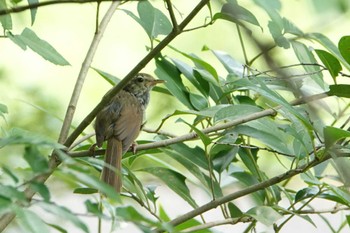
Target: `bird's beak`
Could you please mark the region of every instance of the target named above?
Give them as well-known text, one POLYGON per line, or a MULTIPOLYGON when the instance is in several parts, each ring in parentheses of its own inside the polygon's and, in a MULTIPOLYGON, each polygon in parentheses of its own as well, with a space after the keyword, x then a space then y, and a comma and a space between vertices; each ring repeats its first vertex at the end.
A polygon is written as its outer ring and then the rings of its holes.
POLYGON ((158 80, 160 79, 156 80, 152 80, 151 85, 152 86, 154 86, 158 84, 164 83, 167 81, 163 80, 158 80))

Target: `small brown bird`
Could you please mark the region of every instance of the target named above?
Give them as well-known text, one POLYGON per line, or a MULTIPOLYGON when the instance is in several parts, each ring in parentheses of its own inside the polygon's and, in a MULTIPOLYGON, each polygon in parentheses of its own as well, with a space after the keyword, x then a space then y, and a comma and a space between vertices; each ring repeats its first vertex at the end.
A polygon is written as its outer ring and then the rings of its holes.
POLYGON ((105 158, 105 163, 109 165, 104 167, 102 173, 102 180, 114 187, 118 194, 121 190, 122 185, 121 172, 121 162, 122 156, 129 148, 138 136, 142 126, 145 111, 150 99, 150 90, 159 83, 163 83, 163 80, 156 80, 150 75, 143 73, 139 73, 114 97, 112 99, 110 103, 97 114, 95 124, 96 140, 96 144, 98 147, 102 147, 103 142, 107 140, 107 146, 105 158))

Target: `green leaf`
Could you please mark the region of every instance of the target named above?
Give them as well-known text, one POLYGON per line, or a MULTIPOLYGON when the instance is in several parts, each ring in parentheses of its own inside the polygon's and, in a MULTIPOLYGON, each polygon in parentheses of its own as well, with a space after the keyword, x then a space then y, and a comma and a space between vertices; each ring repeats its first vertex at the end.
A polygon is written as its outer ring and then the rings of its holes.
MULTIPOLYGON (((235 178, 247 187, 254 185, 259 183, 255 175, 253 175, 247 172, 235 172, 230 175, 235 178)), ((254 197, 254 201, 258 204, 256 205, 263 205, 264 201, 266 198, 266 192, 265 190, 262 190, 252 193, 252 196, 254 197)))
POLYGON ((330 126, 326 126, 323 131, 325 143, 326 149, 328 149, 332 146, 339 140, 345 138, 350 137, 350 132, 345 130, 330 126))
POLYGON ((91 68, 95 71, 101 76, 108 82, 112 85, 114 86, 115 85, 120 82, 120 79, 108 73, 103 71, 96 68, 91 68))
POLYGON ((49 167, 48 160, 42 155, 40 153, 37 146, 35 145, 29 145, 25 147, 24 158, 28 163, 32 169, 34 173, 43 173, 48 171, 49 167))
MULTIPOLYGON (((30 7, 32 8, 30 8, 31 18, 31 25, 33 25, 36 17, 37 9, 37 8, 30 7)), ((26 0, 28 1, 28 5, 31 5, 39 3, 39 1, 37 0, 26 0)))
POLYGON ((300 190, 296 193, 295 198, 295 202, 298 202, 305 199, 310 197, 314 197, 315 195, 319 193, 319 188, 315 186, 310 186, 312 187, 308 187, 300 190))
POLYGON ((208 102, 206 98, 200 95, 195 94, 193 93, 189 93, 190 100, 192 105, 193 105, 195 109, 200 110, 204 109, 208 107, 208 102))
POLYGON ((335 85, 330 85, 329 88, 330 88, 329 95, 332 95, 340 97, 350 98, 350 85, 344 84, 339 84, 335 85))
POLYGON ((23 232, 36 233, 50 232, 49 229, 44 221, 35 213, 31 211, 21 207, 16 207, 18 208, 14 208, 16 215, 19 224, 23 230, 23 232))
POLYGON ((167 186, 180 196, 182 198, 189 203, 192 207, 196 208, 198 206, 197 205, 194 199, 193 200, 190 194, 190 191, 185 183, 186 177, 181 174, 169 169, 160 167, 150 167, 148 168, 141 169, 141 170, 149 173, 157 177, 167 184, 167 186))
POLYGON ((1 171, 6 174, 16 183, 20 182, 19 181, 18 177, 13 173, 11 169, 4 165, 1 167, 1 171))
MULTIPOLYGON (((7 30, 11 30, 12 28, 12 21, 11 14, 4 14, 6 15, 1 15, 0 17, 0 21, 2 26, 5 32, 6 29, 7 30)), ((0 9, 3 10, 8 10, 7 5, 5 0, 1 0, 0 3, 0 9)))
POLYGON ((25 28, 20 35, 12 35, 10 38, 11 40, 23 49, 25 50, 27 46, 30 48, 45 59, 56 65, 70 65, 68 61, 65 60, 49 43, 44 40, 40 39, 31 29, 27 28, 25 28))
POLYGON ((153 7, 149 1, 139 1, 138 6, 137 8, 139 17, 138 17, 131 12, 132 11, 124 10, 124 12, 125 12, 137 22, 141 25, 151 40, 155 38, 159 35, 166 35, 170 33, 172 29, 172 25, 169 20, 164 14, 163 12, 158 9, 153 7))
POLYGON ((304 33, 296 26, 290 21, 288 19, 284 18, 283 17, 283 21, 284 33, 288 33, 298 36, 304 36, 304 33))
POLYGON ((201 131, 199 129, 183 120, 184 119, 179 118, 177 121, 177 122, 181 122, 186 124, 187 125, 193 130, 195 131, 195 132, 201 140, 205 146, 208 146, 212 141, 210 137, 205 134, 201 131))
POLYGON ((58 205, 46 202, 41 202, 37 204, 46 211, 52 214, 60 219, 66 220, 70 222, 76 226, 78 228, 85 232, 89 232, 89 230, 88 228, 82 220, 81 220, 73 213, 67 208, 62 206, 58 206, 58 205))
MULTIPOLYGON (((182 232, 186 232, 186 229, 197 226, 202 225, 202 222, 201 222, 197 220, 192 218, 193 219, 188 220, 183 223, 182 223, 175 227, 175 231, 172 232, 176 232, 179 233, 182 232)), ((208 229, 203 229, 199 230, 193 231, 190 232, 201 233, 213 233, 213 231, 211 231, 208 229)))
POLYGON ((8 109, 6 105, 0 103, 0 116, 4 118, 4 114, 7 114, 8 113, 8 109))
MULTIPOLYGON (((228 168, 228 167, 235 158, 238 151, 239 147, 235 146, 218 144, 214 144, 212 148, 211 146, 210 153, 210 157, 212 161, 215 170, 221 173, 228 168)), ((237 139, 237 135, 231 137, 230 133, 229 135, 226 135, 219 140, 218 143, 219 143, 223 140, 229 138, 231 139, 230 143, 234 143, 237 139)))
POLYGON ((231 202, 229 202, 228 205, 229 210, 230 214, 230 217, 233 218, 237 218, 242 217, 243 213, 242 212, 238 207, 231 202))
POLYGON ((156 62, 157 70, 156 68, 155 73, 158 77, 162 77, 162 79, 166 81, 165 85, 172 95, 174 95, 179 101, 190 109, 194 109, 194 108, 191 103, 189 97, 189 93, 183 83, 180 75, 181 75, 177 68, 163 57, 160 56, 156 58, 156 62))
POLYGON ((11 211, 11 209, 13 202, 8 198, 4 197, 0 195, 0 215, 2 215, 11 211))
POLYGON ((49 190, 47 186, 43 183, 35 182, 33 180, 30 184, 31 189, 37 193, 42 197, 44 201, 49 202, 51 197, 50 191, 49 190))
POLYGON ((91 194, 98 193, 98 190, 93 188, 78 188, 74 189, 73 193, 80 194, 86 194, 90 195, 91 194))
POLYGON ((228 20, 237 24, 240 20, 245 21, 254 25, 261 27, 258 21, 254 15, 254 14, 245 8, 241 6, 239 6, 236 0, 231 0, 227 2, 229 3, 224 4, 221 9, 221 13, 216 13, 213 17, 214 20, 219 19, 223 19, 228 20))
POLYGON ((15 187, 6 185, 0 184, 0 197, 4 197, 8 199, 13 201, 13 202, 17 201, 25 203, 27 202, 27 198, 26 198, 24 193, 16 189, 15 187))
POLYGON ((216 50, 211 50, 213 53, 222 64, 229 73, 233 73, 237 75, 239 77, 243 77, 244 68, 243 64, 234 59, 233 57, 225 52, 216 50))
POLYGON ((290 43, 288 39, 283 35, 283 28, 279 27, 281 26, 277 24, 277 23, 273 21, 269 21, 268 26, 270 32, 277 46, 287 49, 290 47, 290 43))
POLYGON ((221 121, 227 121, 225 120, 231 121, 240 118, 244 117, 243 116, 262 111, 262 109, 258 107, 251 105, 245 104, 241 104, 239 105, 231 105, 223 108, 217 111, 214 117, 214 122, 215 124, 221 121))
MULTIPOLYGON (((306 46, 306 45, 296 41, 291 41, 295 53, 298 59, 301 63, 311 64, 315 64, 318 62, 310 51, 306 46)), ((324 89, 326 85, 323 80, 323 76, 319 66, 305 65, 307 66, 303 66, 304 69, 311 77, 320 87, 324 89)))
POLYGON ((350 36, 344 36, 339 40, 338 47, 340 52, 342 56, 349 65, 350 63, 350 36))
POLYGON ((342 69, 341 65, 337 58, 330 53, 326 51, 317 49, 315 51, 318 56, 322 62, 328 70, 335 82, 335 80, 339 73, 342 69))
POLYGON ((282 30, 283 28, 283 20, 278 11, 280 11, 282 6, 281 7, 281 2, 278 0, 254 0, 255 4, 259 6, 264 9, 271 19, 274 24, 279 28, 282 30))
POLYGON ((271 225, 283 217, 283 216, 271 207, 267 206, 257 206, 259 207, 255 207, 247 211, 246 214, 252 217, 258 221, 262 223, 267 226, 269 226, 271 225))

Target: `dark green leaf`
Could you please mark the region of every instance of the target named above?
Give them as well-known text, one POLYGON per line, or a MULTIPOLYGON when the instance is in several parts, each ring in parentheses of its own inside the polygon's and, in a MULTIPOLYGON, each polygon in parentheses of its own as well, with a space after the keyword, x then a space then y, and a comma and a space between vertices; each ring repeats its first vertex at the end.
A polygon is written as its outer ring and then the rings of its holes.
POLYGON ((126 221, 130 221, 135 223, 140 222, 144 222, 153 224, 155 223, 151 220, 145 217, 137 210, 134 207, 130 206, 127 206, 123 207, 118 207, 116 208, 116 212, 118 216, 119 217, 126 221))
POLYGON ((193 93, 189 93, 190 100, 195 109, 200 110, 204 109, 208 107, 208 102, 206 98, 200 95, 195 94, 193 93))
MULTIPOLYGON (((186 232, 186 229, 197 226, 202 225, 202 223, 195 219, 191 219, 187 221, 175 227, 175 229, 177 231, 173 231, 176 232, 180 233, 181 232, 186 232)), ((213 232, 208 229, 202 229, 200 230, 193 231, 196 233, 211 233, 213 232)))
POLYGON ((89 232, 89 230, 88 228, 82 220, 81 220, 73 213, 67 208, 62 206, 58 206, 58 205, 46 202, 41 202, 37 204, 46 211, 52 214, 60 219, 66 220, 70 222, 76 226, 76 227, 85 232, 89 232))
POLYGON ((277 221, 283 217, 283 216, 271 207, 267 206, 257 206, 259 207, 255 207, 247 211, 246 214, 252 217, 258 221, 262 223, 267 226, 269 226, 273 224, 277 221))
POLYGON ((181 174, 169 169, 160 167, 148 167, 150 168, 145 168, 141 170, 149 173, 157 177, 167 184, 167 186, 175 192, 182 198, 189 203, 192 207, 196 208, 197 206, 195 200, 191 198, 190 192, 185 182, 186 178, 186 177, 181 174))
POLYGON ((31 29, 27 28, 25 28, 20 35, 14 36, 19 38, 21 41, 35 52, 41 56, 45 59, 57 65, 70 65, 68 61, 64 58, 47 42, 39 38, 31 29))
POLYGON ((349 65, 350 63, 350 36, 344 36, 339 40, 338 47, 340 52, 342 56, 349 65))
POLYGON ((100 203, 96 202, 92 202, 91 200, 86 200, 84 203, 87 211, 90 213, 94 214, 95 216, 102 217, 103 215, 103 214, 100 207, 100 203))
MULTIPOLYGON (((0 21, 4 30, 11 30, 12 28, 12 21, 11 14, 4 14, 6 15, 1 15, 0 17, 0 21)), ((7 5, 5 0, 1 0, 0 3, 0 10, 8 10, 7 5)))
POLYGON ((78 188, 74 189, 73 193, 80 194, 91 194, 98 193, 98 190, 93 188, 78 188))
MULTIPOLYGON (((228 167, 235 158, 238 151, 239 147, 235 146, 225 145, 220 144, 216 144, 211 148, 210 153, 210 157, 214 166, 214 169, 220 173, 227 169, 228 167)), ((230 137, 231 141, 232 144, 236 141, 237 137, 230 137)), ((219 143, 223 140, 220 139, 226 139, 230 136, 228 136, 220 138, 219 143)))
POLYGON ((48 161, 43 155, 42 156, 36 145, 29 145, 25 147, 24 158, 28 163, 32 169, 34 173, 42 173, 47 172, 49 168, 48 161))
POLYGON ((326 126, 324 129, 323 134, 324 132, 324 137, 326 149, 328 149, 332 146, 339 140, 345 138, 350 137, 350 132, 342 129, 330 126, 326 126))
POLYGON ((189 94, 184 85, 181 78, 180 73, 177 68, 163 57, 158 57, 156 60, 156 64, 157 68, 155 71, 156 75, 166 81, 165 85, 167 88, 179 101, 190 109, 194 109, 189 99, 189 94))
POLYGON ((312 187, 308 187, 300 190, 296 193, 295 198, 295 202, 298 202, 307 198, 313 197, 317 194, 319 193, 319 188, 315 186, 310 186, 312 187))
POLYGON ((333 79, 335 80, 339 73, 342 69, 340 62, 339 63, 338 59, 328 52, 323 50, 316 49, 315 51, 318 56, 322 62, 326 67, 330 73, 333 79))
POLYGON ((336 85, 331 85, 329 86, 330 90, 329 93, 330 95, 334 95, 340 97, 350 98, 350 85, 344 84, 338 84, 336 85))
POLYGON ((12 201, 8 198, 1 196, 1 193, 0 195, 0 215, 2 215, 6 213, 11 211, 12 203, 12 201))
POLYGON ((49 226, 62 233, 68 233, 68 231, 61 226, 59 226, 55 224, 46 224, 49 226))
POLYGON ((4 164, 1 168, 3 172, 9 176, 15 183, 18 183, 19 181, 18 177, 12 172, 13 171, 6 166, 4 164))
POLYGON ((195 131, 195 132, 201 140, 205 146, 207 146, 212 142, 211 138, 204 133, 194 126, 188 123, 180 118, 180 119, 177 120, 177 122, 181 122, 184 123, 190 127, 191 129, 195 131))
MULTIPOLYGON (((231 174, 231 175, 247 187, 254 185, 259 183, 259 182, 256 177, 251 174, 247 172, 235 172, 231 174)), ((262 190, 260 191, 255 192, 251 195, 255 198, 254 199, 258 205, 263 205, 264 201, 266 198, 266 194, 265 190, 262 190)))
POLYGON ((112 85, 114 86, 115 85, 120 82, 120 79, 110 74, 96 68, 91 68, 94 70, 108 82, 112 85))
POLYGON ((50 232, 45 222, 35 213, 31 211, 21 207, 16 207, 18 208, 14 208, 16 215, 16 219, 18 220, 19 224, 23 230, 23 232, 33 233, 37 233, 50 232))
POLYGON ((230 217, 233 218, 237 218, 242 217, 243 214, 241 210, 235 205, 231 202, 230 203, 229 201, 228 206, 230 213, 230 217))
MULTIPOLYGON (((30 7, 32 8, 30 8, 31 18, 31 25, 33 25, 35 21, 37 10, 37 8, 30 7)), ((37 0, 27 0, 29 5, 31 5, 39 3, 39 1, 37 0)))

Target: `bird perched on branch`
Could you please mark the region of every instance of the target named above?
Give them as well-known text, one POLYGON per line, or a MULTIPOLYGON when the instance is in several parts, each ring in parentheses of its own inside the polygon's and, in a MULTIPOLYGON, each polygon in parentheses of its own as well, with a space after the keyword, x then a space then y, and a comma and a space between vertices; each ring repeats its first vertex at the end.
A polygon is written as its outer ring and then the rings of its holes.
POLYGON ((107 146, 105 158, 105 163, 109 166, 104 166, 102 173, 102 180, 114 187, 118 194, 121 190, 122 185, 121 172, 121 163, 122 155, 127 151, 139 134, 143 124, 145 110, 149 102, 151 89, 156 85, 165 81, 161 80, 156 80, 150 75, 144 73, 140 73, 131 79, 131 80, 117 95, 113 97, 109 104, 105 107, 97 114, 95 122, 96 144, 98 147, 102 147, 103 142, 107 140, 107 146))

